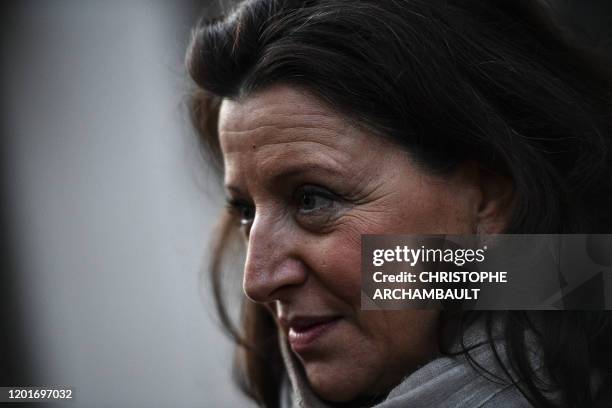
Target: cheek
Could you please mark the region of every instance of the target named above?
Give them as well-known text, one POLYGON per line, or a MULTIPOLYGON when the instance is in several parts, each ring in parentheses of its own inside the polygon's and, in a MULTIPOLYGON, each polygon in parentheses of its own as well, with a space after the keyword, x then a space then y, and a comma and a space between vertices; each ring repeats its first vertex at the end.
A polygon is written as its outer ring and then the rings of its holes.
POLYGON ((338 224, 332 232, 324 236, 313 239, 308 243, 308 262, 321 284, 336 296, 352 306, 356 312, 360 307, 361 271, 361 234, 400 234, 473 233, 473 222, 470 211, 471 205, 470 191, 460 191, 450 183, 425 178, 409 179, 397 184, 395 193, 387 195, 390 199, 380 202, 374 202, 353 208, 338 224))
POLYGON ((425 234, 466 234, 473 233, 475 221, 473 208, 474 198, 474 191, 466 187, 459 187, 451 182, 429 177, 420 177, 418 181, 409 179, 398 187, 397 199, 395 203, 395 214, 387 218, 384 233, 425 234))
POLYGON ((316 260, 316 265, 315 270, 319 281, 326 289, 353 309, 359 309, 360 305, 361 271, 361 248, 359 239, 355 240, 354 237, 349 238, 344 234, 336 232, 319 239, 318 243, 313 250, 313 255, 316 260))
POLYGON ((360 308, 361 272, 361 234, 368 234, 449 233, 447 232, 461 233, 467 231, 467 224, 453 206, 449 206, 447 200, 440 200, 441 193, 432 189, 417 195, 403 196, 398 194, 398 199, 391 207, 377 208, 373 205, 355 209, 333 232, 305 243, 304 248, 308 247, 307 261, 311 269, 322 286, 349 305, 357 312, 360 308))
POLYGON ((438 347, 435 340, 437 336, 439 311, 433 310, 407 310, 403 311, 391 310, 382 310, 380 311, 364 311, 359 315, 360 325, 375 338, 378 343, 384 345, 392 358, 398 358, 408 366, 419 363, 432 355, 438 347))

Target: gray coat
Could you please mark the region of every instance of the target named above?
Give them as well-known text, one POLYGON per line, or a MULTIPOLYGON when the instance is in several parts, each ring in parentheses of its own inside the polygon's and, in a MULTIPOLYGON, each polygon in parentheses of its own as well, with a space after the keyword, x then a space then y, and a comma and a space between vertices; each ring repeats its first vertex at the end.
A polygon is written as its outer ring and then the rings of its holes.
MULTIPOLYGON (((479 372, 470 365, 464 355, 453 357, 440 357, 431 361, 410 374, 388 394, 385 400, 371 407, 374 408, 430 408, 434 407, 445 408, 527 408, 532 406, 518 389, 509 381, 493 380, 479 372)), ((288 375, 281 391, 281 407, 286 408, 329 408, 330 406, 316 396, 309 387, 300 364, 290 350, 285 340, 281 338, 282 351, 288 375)), ((471 357, 490 372, 503 379, 507 378, 495 363, 495 358, 489 344, 474 348, 470 353, 471 357)), ((482 338, 482 329, 474 328, 465 336, 467 345, 482 338)), ((538 370, 542 368, 536 352, 531 352, 533 367, 538 370)), ((505 359, 503 346, 498 345, 502 359, 505 359)))

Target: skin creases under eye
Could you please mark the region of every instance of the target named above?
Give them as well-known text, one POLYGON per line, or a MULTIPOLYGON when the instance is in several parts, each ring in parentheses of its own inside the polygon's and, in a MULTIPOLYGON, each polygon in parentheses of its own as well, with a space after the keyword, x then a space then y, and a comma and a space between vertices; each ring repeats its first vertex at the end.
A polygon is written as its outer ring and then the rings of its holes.
POLYGON ((347 203, 339 196, 329 190, 322 187, 311 185, 304 185, 296 190, 295 199, 295 220, 305 228, 309 229, 319 229, 319 232, 323 232, 340 214, 347 203))

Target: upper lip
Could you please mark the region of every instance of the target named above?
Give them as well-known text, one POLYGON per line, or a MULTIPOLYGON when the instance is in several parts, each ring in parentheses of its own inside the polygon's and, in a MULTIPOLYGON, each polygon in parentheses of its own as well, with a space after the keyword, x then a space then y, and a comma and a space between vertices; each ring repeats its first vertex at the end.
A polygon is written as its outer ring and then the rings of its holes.
POLYGON ((328 315, 326 316, 296 316, 289 318, 279 318, 280 324, 287 332, 290 328, 297 332, 304 331, 313 326, 327 323, 337 319, 341 316, 335 315, 328 315))

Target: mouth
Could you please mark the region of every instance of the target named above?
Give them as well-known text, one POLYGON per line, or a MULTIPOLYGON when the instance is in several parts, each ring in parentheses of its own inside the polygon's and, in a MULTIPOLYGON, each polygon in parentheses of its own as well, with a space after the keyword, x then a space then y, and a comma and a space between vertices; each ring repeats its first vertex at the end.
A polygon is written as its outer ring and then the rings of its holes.
POLYGON ((295 317, 288 321, 284 326, 288 328, 287 336, 290 345, 294 352, 298 353, 303 353, 315 345, 316 341, 320 339, 323 335, 332 329, 340 320, 341 316, 314 316, 312 317, 295 317))

